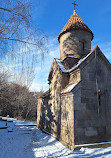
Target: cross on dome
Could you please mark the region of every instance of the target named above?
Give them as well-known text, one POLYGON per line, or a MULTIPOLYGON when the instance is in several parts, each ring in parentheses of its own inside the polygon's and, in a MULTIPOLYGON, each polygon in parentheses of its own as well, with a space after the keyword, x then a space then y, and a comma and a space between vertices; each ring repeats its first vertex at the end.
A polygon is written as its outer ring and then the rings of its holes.
POLYGON ((78 3, 77 5, 75 0, 74 3, 72 3, 74 6, 74 12, 76 10, 76 6, 78 6, 78 3))

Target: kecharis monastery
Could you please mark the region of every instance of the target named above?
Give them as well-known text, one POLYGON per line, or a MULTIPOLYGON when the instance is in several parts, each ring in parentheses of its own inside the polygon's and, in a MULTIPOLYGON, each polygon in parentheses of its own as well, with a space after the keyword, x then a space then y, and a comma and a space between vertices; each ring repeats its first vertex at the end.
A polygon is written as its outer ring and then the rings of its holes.
POLYGON ((50 71, 48 79, 49 83, 49 91, 43 94, 43 96, 39 97, 37 111, 37 125, 39 129, 46 131, 54 135, 64 144, 73 150, 75 145, 84 144, 94 143, 107 141, 111 141, 111 65, 98 46, 91 50, 91 42, 94 36, 93 33, 83 21, 77 14, 75 10, 73 14, 60 33, 58 37, 58 41, 60 42, 60 59, 54 58, 50 71))

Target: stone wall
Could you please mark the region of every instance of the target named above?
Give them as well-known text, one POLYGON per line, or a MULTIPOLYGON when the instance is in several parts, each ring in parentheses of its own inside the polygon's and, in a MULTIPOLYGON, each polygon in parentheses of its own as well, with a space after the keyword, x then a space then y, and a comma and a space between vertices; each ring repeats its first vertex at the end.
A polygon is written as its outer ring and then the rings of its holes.
POLYGON ((62 94, 61 93, 60 100, 58 100, 58 105, 56 105, 55 109, 53 109, 53 105, 49 103, 51 102, 51 101, 49 96, 44 98, 40 98, 38 99, 37 116, 37 127, 42 130, 45 130, 54 135, 58 138, 59 138, 62 143, 68 147, 73 150, 74 148, 74 106, 73 95, 72 93, 68 93, 66 94, 62 94))
POLYGON ((79 71, 79 69, 76 70, 71 72, 70 75, 69 84, 71 84, 76 83, 81 81, 80 69, 79 71))
POLYGON ((60 137, 62 141, 64 144, 72 149, 74 149, 74 108, 73 95, 72 93, 68 93, 66 94, 62 94, 61 99, 61 120, 60 133, 60 137))
POLYGON ((39 127, 41 117, 42 113, 41 109, 42 103, 42 98, 39 97, 38 99, 37 110, 37 127, 39 127))
POLYGON ((111 79, 109 79, 109 75, 111 78, 111 69, 105 61, 97 55, 96 60, 93 54, 84 63, 81 68, 81 92, 79 92, 78 96, 74 96, 76 101, 74 105, 75 111, 75 143, 78 144, 85 143, 98 142, 105 141, 109 141, 111 136, 111 120, 110 122, 111 116, 111 88, 111 79))
POLYGON ((53 132, 54 130, 53 134, 55 134, 59 139, 60 137, 60 130, 61 126, 60 128, 61 116, 61 98, 60 93, 63 88, 65 88, 69 81, 69 76, 66 72, 66 74, 62 73, 62 72, 56 63, 54 63, 54 66, 53 64, 52 69, 55 69, 52 74, 52 76, 49 87, 50 93, 50 102, 49 100, 51 107, 52 105, 52 112, 55 117, 56 124, 53 125, 53 132))
POLYGON ((92 34, 86 31, 80 30, 76 30, 74 31, 68 32, 62 35, 60 39, 60 56, 61 58, 65 56, 67 54, 71 54, 78 57, 81 57, 88 54, 90 52, 91 48, 91 44, 92 34))
POLYGON ((49 84, 50 82, 49 87, 51 98, 56 97, 56 94, 61 92, 62 89, 65 88, 69 81, 69 75, 67 73, 63 73, 59 67, 56 62, 53 62, 53 64, 51 70, 52 71, 51 76, 49 79, 49 84))
POLYGON ((57 125, 57 121, 55 116, 55 112, 54 112, 52 104, 50 102, 50 96, 46 96, 48 97, 40 98, 38 100, 37 115, 37 127, 42 130, 45 130, 53 134, 57 135, 57 131, 54 129, 58 128, 56 127, 57 125))
POLYGON ((52 133, 52 134, 56 135, 56 137, 60 138, 60 133, 61 133, 60 129, 61 123, 61 98, 60 93, 63 88, 65 88, 69 81, 69 76, 66 72, 66 74, 62 73, 62 72, 56 62, 57 61, 54 61, 51 68, 51 71, 49 79, 49 93, 50 93, 49 97, 45 97, 41 99, 41 98, 39 99, 38 108, 38 120, 37 118, 38 126, 39 128, 47 130, 47 131, 52 133), (41 111, 41 115, 40 117, 40 113, 41 111), (40 126, 42 127, 39 127, 40 126))

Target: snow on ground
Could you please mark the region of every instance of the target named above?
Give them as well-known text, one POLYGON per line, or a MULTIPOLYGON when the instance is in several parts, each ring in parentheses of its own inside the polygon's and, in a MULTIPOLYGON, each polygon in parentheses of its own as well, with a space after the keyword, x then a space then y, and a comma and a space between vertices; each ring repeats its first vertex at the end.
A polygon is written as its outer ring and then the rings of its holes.
POLYGON ((81 148, 80 150, 73 152, 64 146, 59 142, 52 137, 43 133, 34 126, 35 124, 26 122, 20 121, 13 119, 8 119, 7 126, 9 127, 6 129, 1 129, 2 127, 6 127, 6 123, 5 119, 7 118, 4 118, 4 121, 0 121, 0 158, 58 158, 56 157, 63 158, 107 158, 111 158, 111 147, 102 149, 97 148, 95 149, 81 148), (25 126, 27 125, 32 125, 30 126, 25 126), (13 122, 10 121, 14 120, 13 121, 13 122))

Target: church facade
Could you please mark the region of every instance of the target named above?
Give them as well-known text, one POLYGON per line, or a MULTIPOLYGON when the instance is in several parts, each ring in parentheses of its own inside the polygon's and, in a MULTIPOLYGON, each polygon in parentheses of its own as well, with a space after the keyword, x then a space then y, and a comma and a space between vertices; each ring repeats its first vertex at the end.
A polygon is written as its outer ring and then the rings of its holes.
POLYGON ((75 10, 73 14, 58 36, 58 40, 60 43, 60 59, 55 59, 53 60, 48 79, 49 83, 49 91, 45 92, 38 100, 37 113, 37 125, 39 129, 44 130, 54 135, 64 144, 71 149, 74 149, 74 145, 93 143, 102 142, 111 140, 111 65, 98 46, 91 50, 91 42, 94 36, 92 32, 79 16, 77 14, 75 10))

